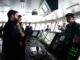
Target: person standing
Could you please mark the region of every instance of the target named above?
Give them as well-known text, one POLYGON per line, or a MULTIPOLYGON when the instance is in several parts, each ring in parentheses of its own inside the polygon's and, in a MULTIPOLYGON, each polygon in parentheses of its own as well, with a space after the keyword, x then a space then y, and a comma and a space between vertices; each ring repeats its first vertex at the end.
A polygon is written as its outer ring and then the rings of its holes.
POLYGON ((7 13, 8 17, 8 21, 5 25, 3 29, 3 42, 5 50, 6 58, 8 60, 13 60, 18 59, 19 60, 20 58, 18 53, 19 49, 19 39, 22 35, 23 38, 24 34, 21 34, 19 30, 17 25, 18 17, 18 12, 14 10, 11 10, 7 13))
POLYGON ((21 34, 24 34, 24 37, 21 37, 20 39, 19 46, 20 44, 19 49, 20 47, 19 52, 19 53, 23 60, 25 57, 25 51, 26 41, 24 31, 23 24, 21 21, 22 21, 22 16, 20 15, 18 15, 18 23, 17 24, 21 34))
POLYGON ((50 31, 49 25, 46 26, 48 27, 44 30, 46 31, 50 31))
MULTIPOLYGON (((80 50, 80 24, 76 23, 75 20, 75 15, 73 13, 70 13, 66 14, 67 23, 68 21, 69 25, 68 23, 64 32, 65 33, 69 33, 74 35, 75 37, 75 38, 76 42, 75 40, 74 44, 72 40, 73 45, 72 43, 73 48, 74 46, 75 48, 80 50)), ((74 60, 77 60, 80 54, 80 52, 79 50, 74 58, 74 60)))
POLYGON ((25 33, 27 37, 30 37, 32 34, 32 28, 31 23, 30 21, 29 26, 26 26, 25 33))
POLYGON ((66 14, 66 16, 67 22, 70 24, 67 24, 65 29, 65 33, 71 33, 75 35, 80 36, 80 24, 76 23, 75 20, 75 15, 73 13, 70 13, 66 14))

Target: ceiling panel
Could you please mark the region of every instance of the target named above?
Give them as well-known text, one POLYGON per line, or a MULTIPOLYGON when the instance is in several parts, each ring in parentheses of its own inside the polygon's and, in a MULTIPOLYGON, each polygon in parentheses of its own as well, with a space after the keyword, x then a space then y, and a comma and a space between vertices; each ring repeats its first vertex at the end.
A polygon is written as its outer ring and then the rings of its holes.
MULTIPOLYGON (((34 9, 38 9, 42 3, 44 1, 42 0, 24 0, 23 4, 22 2, 21 4, 20 0, 0 0, 0 4, 1 3, 5 6, 6 3, 8 6, 9 7, 12 9, 18 10, 18 12, 21 8, 22 9, 26 11, 32 11, 34 9), (23 9, 22 7, 23 5, 23 9)), ((0 7, 1 7, 1 6, 0 5, 0 7)))

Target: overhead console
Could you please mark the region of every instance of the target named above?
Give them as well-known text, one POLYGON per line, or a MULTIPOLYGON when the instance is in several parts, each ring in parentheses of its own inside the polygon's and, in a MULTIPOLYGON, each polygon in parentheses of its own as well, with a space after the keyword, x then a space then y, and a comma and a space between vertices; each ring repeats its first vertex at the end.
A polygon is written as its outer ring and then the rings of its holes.
POLYGON ((40 7, 40 12, 42 12, 42 15, 45 16, 46 16, 55 10, 58 9, 58 0, 44 0, 41 6, 40 7))

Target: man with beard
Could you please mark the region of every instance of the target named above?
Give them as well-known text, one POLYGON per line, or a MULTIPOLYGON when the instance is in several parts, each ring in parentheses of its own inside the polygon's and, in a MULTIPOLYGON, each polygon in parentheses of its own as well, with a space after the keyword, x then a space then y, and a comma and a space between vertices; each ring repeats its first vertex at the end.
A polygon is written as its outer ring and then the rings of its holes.
POLYGON ((18 12, 14 10, 11 10, 7 13, 8 17, 8 21, 5 25, 3 31, 3 46, 4 44, 3 48, 4 46, 4 51, 6 55, 6 59, 9 60, 16 60, 16 59, 20 60, 20 57, 18 52, 19 50, 19 40, 20 42, 19 38, 22 37, 24 37, 24 34, 23 33, 21 34, 18 28, 17 23, 18 16, 18 12))

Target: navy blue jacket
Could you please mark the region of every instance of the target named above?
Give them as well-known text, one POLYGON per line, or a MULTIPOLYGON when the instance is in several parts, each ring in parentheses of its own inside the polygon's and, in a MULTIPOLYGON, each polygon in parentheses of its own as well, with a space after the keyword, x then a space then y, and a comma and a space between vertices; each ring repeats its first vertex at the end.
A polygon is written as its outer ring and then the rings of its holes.
POLYGON ((80 24, 79 24, 75 22, 71 23, 73 24, 69 24, 66 26, 65 33, 70 33, 80 36, 80 24))

